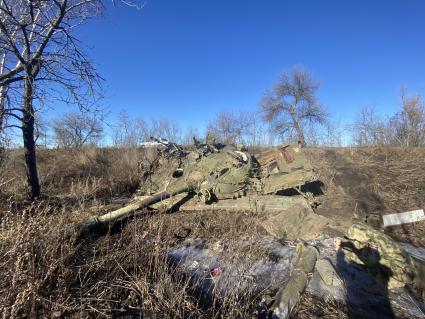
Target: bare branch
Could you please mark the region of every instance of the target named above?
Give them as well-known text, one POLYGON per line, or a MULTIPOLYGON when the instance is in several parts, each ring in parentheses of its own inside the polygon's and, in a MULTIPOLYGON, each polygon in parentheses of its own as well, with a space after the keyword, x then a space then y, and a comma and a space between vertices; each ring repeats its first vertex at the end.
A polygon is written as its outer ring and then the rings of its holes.
POLYGON ((295 134, 300 142, 304 145, 306 142, 303 130, 306 125, 325 124, 329 115, 318 102, 316 96, 316 92, 319 86, 318 82, 314 80, 308 71, 296 68, 291 72, 285 72, 281 75, 278 83, 270 90, 265 94, 260 102, 260 109, 264 118, 272 127, 275 132, 284 137, 291 137, 295 134))

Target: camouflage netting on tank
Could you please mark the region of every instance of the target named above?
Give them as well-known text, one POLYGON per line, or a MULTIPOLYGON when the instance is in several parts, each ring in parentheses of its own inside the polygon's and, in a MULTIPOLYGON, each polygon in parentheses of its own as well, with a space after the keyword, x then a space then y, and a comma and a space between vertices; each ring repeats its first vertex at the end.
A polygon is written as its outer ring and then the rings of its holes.
POLYGON ((240 148, 231 145, 217 147, 204 144, 189 152, 182 151, 177 153, 159 152, 153 159, 148 156, 140 162, 143 189, 141 189, 141 193, 146 195, 166 190, 171 192, 173 188, 179 188, 182 183, 189 185, 206 203, 216 200, 238 198, 249 194, 274 194, 280 191, 295 188, 299 188, 306 183, 316 181, 316 177, 311 164, 297 145, 282 145, 256 157, 240 148))
POLYGON ((219 152, 210 154, 207 156, 202 156, 197 152, 193 152, 188 155, 183 168, 183 177, 187 184, 193 185, 194 190, 200 195, 204 197, 206 202, 212 199, 222 199, 237 198, 245 195, 250 185, 250 179, 253 175, 253 165, 251 155, 247 153, 231 149, 224 149, 219 152))

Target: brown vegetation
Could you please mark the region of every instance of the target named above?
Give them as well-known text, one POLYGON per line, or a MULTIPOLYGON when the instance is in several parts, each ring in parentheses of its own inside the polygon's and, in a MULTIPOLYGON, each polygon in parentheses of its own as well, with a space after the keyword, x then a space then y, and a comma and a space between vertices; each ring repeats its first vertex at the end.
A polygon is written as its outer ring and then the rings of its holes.
MULTIPOLYGON (((131 195, 139 184, 137 165, 141 151, 134 149, 107 149, 85 148, 79 150, 40 150, 40 179, 47 197, 31 203, 24 201, 25 176, 21 174, 23 165, 21 151, 13 151, 2 155, 3 167, 0 160, 0 224, 0 312, 7 318, 37 317, 56 318, 106 317, 145 318, 248 318, 260 297, 255 295, 250 303, 231 293, 221 303, 216 300, 205 306, 189 288, 188 281, 177 269, 170 268, 163 252, 187 235, 186 228, 191 230, 190 236, 215 240, 223 238, 236 239, 242 235, 253 236, 259 231, 255 226, 256 215, 251 213, 223 214, 207 212, 146 215, 122 225, 122 231, 111 230, 106 236, 85 239, 77 244, 60 236, 64 228, 93 214, 100 214, 113 207, 110 198, 131 195)), ((346 220, 365 219, 377 210, 394 209, 401 210, 425 206, 425 174, 423 170, 424 149, 376 148, 353 148, 349 149, 309 149, 308 151, 325 186, 318 212, 339 222, 343 232, 346 220)), ((338 304, 316 300, 306 295, 293 314, 294 318, 310 318, 314 317, 341 318, 347 317, 345 309, 338 304)), ((409 233, 392 233, 402 239, 423 245, 423 241, 416 232, 419 226, 409 233)))
MULTIPOLYGON (((137 173, 137 165, 141 155, 139 150, 130 148, 114 149, 88 148, 52 150, 48 149, 39 151, 40 167, 40 179, 43 190, 48 197, 55 196, 67 197, 78 196, 86 199, 103 198, 133 193, 138 186, 139 180, 137 173)), ((23 174, 22 150, 14 150, 7 153, 7 169, 4 173, 4 179, 13 178, 13 182, 9 183, 7 188, 9 194, 23 194, 26 186, 23 174)))
POLYGON ((389 118, 382 118, 373 108, 365 107, 361 109, 355 122, 352 126, 353 134, 353 142, 359 146, 391 146, 414 147, 420 147, 425 145, 425 102, 420 94, 414 94, 408 95, 405 89, 402 87, 401 96, 402 108, 389 118))
MULTIPOLYGON (((377 221, 382 213, 399 212, 425 207, 425 177, 424 164, 425 148, 375 147, 365 147, 363 148, 329 148, 307 149, 312 161, 319 174, 319 178, 325 185, 325 196, 320 197, 322 204, 318 207, 317 212, 332 219, 343 233, 353 220, 365 221, 379 228, 380 224, 377 221)), ((422 247, 425 243, 423 233, 425 222, 386 229, 389 234, 400 240, 406 241, 422 247)))
POLYGON ((103 7, 102 1, 96 0, 90 0, 81 2, 64 0, 60 1, 6 1, 0 1, 0 113, 1 123, 0 132, 5 128, 14 128, 22 131, 22 142, 24 147, 26 175, 29 187, 29 194, 32 199, 40 196, 40 184, 38 179, 35 136, 35 129, 36 117, 47 100, 61 100, 67 104, 75 104, 82 110, 95 109, 101 77, 97 73, 95 66, 86 55, 82 46, 76 35, 75 29, 87 21, 98 16, 101 12, 103 7))

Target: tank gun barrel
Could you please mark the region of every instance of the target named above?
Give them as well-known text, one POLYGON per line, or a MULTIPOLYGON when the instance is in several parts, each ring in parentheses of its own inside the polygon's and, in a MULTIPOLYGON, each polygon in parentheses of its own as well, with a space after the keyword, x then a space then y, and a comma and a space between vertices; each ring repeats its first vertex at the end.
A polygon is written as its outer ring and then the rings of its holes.
POLYGON ((153 195, 145 199, 137 201, 131 204, 119 209, 112 211, 100 216, 93 217, 74 226, 74 231, 78 234, 88 233, 95 231, 103 225, 114 222, 121 218, 125 217, 129 215, 137 210, 148 207, 154 204, 171 197, 182 193, 190 191, 191 187, 187 185, 183 185, 171 191, 164 191, 153 195))

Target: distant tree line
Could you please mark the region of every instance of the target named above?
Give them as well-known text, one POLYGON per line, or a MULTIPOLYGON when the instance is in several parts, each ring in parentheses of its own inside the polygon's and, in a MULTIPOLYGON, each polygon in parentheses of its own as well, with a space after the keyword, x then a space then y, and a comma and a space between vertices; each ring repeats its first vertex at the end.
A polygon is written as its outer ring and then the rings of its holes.
POLYGON ((182 143, 183 135, 183 130, 179 124, 166 118, 154 119, 150 121, 145 120, 143 117, 131 117, 123 110, 118 116, 117 121, 112 126, 112 142, 114 146, 134 146, 138 145, 142 142, 148 141, 152 137, 161 137, 173 142, 182 143))
POLYGON ((244 111, 240 110, 236 112, 222 111, 217 114, 214 118, 210 120, 207 126, 207 132, 214 135, 221 143, 228 144, 243 144, 249 146, 257 146, 270 144, 270 133, 261 121, 260 114, 254 111, 244 111))
MULTIPOLYGON (((42 87, 38 91, 41 95, 32 95, 28 101, 23 96, 23 108, 12 108, 19 99, 19 89, 25 89, 25 83, 21 83, 19 78, 12 80, 3 80, 7 85, 0 85, 0 146, 9 144, 10 140, 4 132, 5 128, 17 128, 23 131, 28 180, 31 186, 31 197, 36 197, 39 192, 37 172, 32 170, 35 164, 35 147, 79 148, 85 146, 97 146, 104 145, 120 147, 135 147, 152 137, 161 137, 173 142, 188 145, 193 143, 193 138, 203 141, 207 134, 213 135, 217 141, 226 144, 243 144, 249 147, 264 146, 296 141, 305 146, 341 146, 345 145, 366 146, 393 146, 412 147, 425 146, 425 102, 420 94, 408 94, 404 88, 401 92, 401 109, 390 116, 381 116, 375 109, 368 107, 361 108, 355 121, 349 125, 342 125, 340 121, 331 118, 330 114, 317 98, 319 83, 307 70, 298 68, 283 72, 274 85, 260 99, 256 110, 221 111, 208 121, 207 126, 202 130, 196 127, 183 128, 178 122, 166 118, 150 119, 130 116, 125 110, 121 111, 112 122, 108 124, 104 113, 86 103, 96 97, 95 88, 98 76, 89 65, 78 71, 85 72, 89 80, 84 87, 88 89, 90 99, 80 100, 83 95, 78 94, 79 87, 73 85, 74 78, 70 77, 61 85, 66 85, 77 108, 69 111, 56 118, 48 125, 41 116, 41 105, 50 87, 42 87)), ((22 49, 27 58, 32 58, 26 52, 25 45, 22 49)), ((46 70, 46 76, 54 70, 46 70)), ((18 66, 25 62, 17 61, 18 66)))
POLYGON ((419 94, 408 94, 405 88, 401 92, 401 109, 391 116, 383 117, 372 107, 364 107, 360 109, 355 121, 349 125, 342 125, 340 121, 332 120, 327 112, 317 99, 316 95, 319 85, 307 70, 296 69, 292 71, 283 73, 276 84, 260 98, 258 110, 219 111, 209 122, 204 130, 194 127, 183 128, 178 122, 165 118, 152 119, 148 120, 142 117, 132 117, 124 110, 117 115, 113 123, 107 124, 102 112, 92 112, 70 111, 53 120, 49 127, 39 116, 35 117, 35 141, 40 146, 54 146, 62 148, 78 148, 84 146, 110 145, 120 147, 132 147, 149 140, 151 136, 160 137, 181 144, 193 144, 193 138, 203 140, 207 133, 213 134, 218 141, 225 144, 243 144, 250 147, 273 145, 297 140, 307 146, 340 146, 344 145, 365 146, 425 146, 425 102, 419 94))
POLYGON ((383 117, 378 114, 374 108, 368 107, 362 107, 355 122, 351 127, 353 144, 359 146, 389 146, 418 147, 425 146, 425 103, 422 97, 418 94, 408 94, 404 88, 401 91, 401 99, 402 105, 401 110, 397 112, 393 115, 388 117, 383 117))
POLYGON ((148 120, 142 117, 132 117, 124 110, 119 113, 113 122, 108 124, 102 112, 70 111, 53 120, 49 127, 39 115, 34 118, 35 132, 35 142, 40 146, 66 148, 78 148, 84 146, 110 145, 120 147, 132 147, 149 140, 151 136, 160 137, 181 144, 193 144, 193 138, 203 140, 207 133, 213 134, 218 141, 225 144, 243 144, 250 147, 273 145, 297 140, 307 146, 341 146, 345 145, 364 146, 401 146, 406 147, 425 146, 425 102, 419 94, 408 94, 405 88, 401 90, 401 110, 390 116, 381 116, 374 108, 368 107, 361 108, 354 122, 348 125, 342 125, 340 121, 332 120, 325 108, 319 102, 316 95, 319 84, 308 71, 297 68, 291 71, 284 72, 273 87, 265 93, 261 99, 257 110, 220 111, 210 120, 204 130, 194 127, 183 128, 178 122, 165 118, 152 119, 148 120))
POLYGON ((59 118, 55 119, 53 122, 53 130, 57 146, 63 148, 78 148, 87 145, 98 145, 103 135, 103 127, 101 119, 92 114, 83 113, 74 111, 72 111, 59 118))

